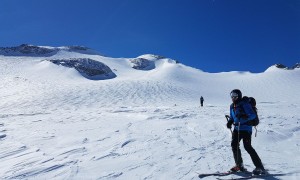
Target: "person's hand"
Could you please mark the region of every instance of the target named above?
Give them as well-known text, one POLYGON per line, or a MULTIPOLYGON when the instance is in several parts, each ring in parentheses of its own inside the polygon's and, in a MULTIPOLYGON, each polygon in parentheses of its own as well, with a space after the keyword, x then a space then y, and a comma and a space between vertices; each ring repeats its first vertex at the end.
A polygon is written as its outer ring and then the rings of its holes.
POLYGON ((230 119, 227 123, 227 128, 231 129, 232 127, 233 121, 231 120, 230 119))

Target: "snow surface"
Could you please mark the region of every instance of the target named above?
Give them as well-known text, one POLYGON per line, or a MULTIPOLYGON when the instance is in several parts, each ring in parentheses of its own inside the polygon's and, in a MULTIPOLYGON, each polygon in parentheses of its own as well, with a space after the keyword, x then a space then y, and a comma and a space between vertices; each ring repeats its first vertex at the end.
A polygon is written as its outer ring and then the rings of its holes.
MULTIPOLYGON (((272 68, 262 73, 234 72, 209 73, 177 63, 167 58, 145 55, 138 57, 154 61, 155 68, 147 71, 133 69, 129 58, 114 58, 64 51, 60 51, 52 57, 0 56, 0 168, 0 179, 7 179, 198 179, 197 173, 226 171, 234 165, 230 144, 231 134, 225 125, 226 121, 223 115, 228 114, 230 102, 229 92, 233 89, 240 88, 244 95, 256 97, 261 122, 258 128, 258 136, 252 138, 252 144, 260 156, 266 168, 271 175, 263 179, 300 179, 300 118, 299 114, 300 106, 300 69, 286 70, 272 68), (60 58, 89 58, 103 63, 110 67, 117 76, 113 79, 95 81, 87 79, 74 69, 56 65, 44 59, 58 59, 60 58), (199 96, 204 96, 204 107, 200 108, 199 96)), ((245 166, 251 171, 254 167, 252 161, 241 145, 245 166)), ((204 179, 215 179, 215 177, 208 177, 204 179)), ((229 178, 238 176, 230 174, 229 178)))

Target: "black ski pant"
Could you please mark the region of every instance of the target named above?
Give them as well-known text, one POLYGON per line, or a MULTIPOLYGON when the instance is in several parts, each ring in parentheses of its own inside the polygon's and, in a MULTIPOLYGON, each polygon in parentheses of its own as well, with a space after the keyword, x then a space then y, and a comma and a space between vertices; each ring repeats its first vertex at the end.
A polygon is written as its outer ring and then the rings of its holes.
POLYGON ((262 168, 263 168, 263 166, 261 160, 253 147, 252 148, 251 141, 251 136, 252 134, 246 131, 240 131, 238 134, 238 131, 234 130, 233 132, 231 145, 236 165, 241 165, 243 162, 239 145, 240 140, 243 139, 243 144, 245 149, 249 154, 255 166, 255 167, 262 168))

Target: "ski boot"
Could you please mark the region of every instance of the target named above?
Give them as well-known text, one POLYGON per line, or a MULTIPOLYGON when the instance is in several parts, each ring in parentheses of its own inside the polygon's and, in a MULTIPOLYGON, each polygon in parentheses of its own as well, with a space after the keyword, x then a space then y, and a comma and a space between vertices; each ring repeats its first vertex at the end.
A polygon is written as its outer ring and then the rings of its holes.
POLYGON ((264 168, 262 167, 256 167, 253 171, 252 173, 255 175, 262 175, 266 173, 264 168))
POLYGON ((233 172, 237 172, 241 171, 242 172, 247 171, 247 170, 243 165, 242 163, 241 165, 237 165, 231 168, 230 171, 233 172))

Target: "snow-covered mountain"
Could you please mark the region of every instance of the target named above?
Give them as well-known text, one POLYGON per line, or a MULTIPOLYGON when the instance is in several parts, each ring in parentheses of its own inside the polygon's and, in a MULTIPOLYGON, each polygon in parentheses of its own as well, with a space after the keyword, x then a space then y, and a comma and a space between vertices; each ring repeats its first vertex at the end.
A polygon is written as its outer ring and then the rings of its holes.
MULTIPOLYGON (((300 81, 299 63, 290 68, 276 64, 262 73, 234 72, 209 73, 185 65, 166 57, 148 54, 132 58, 116 58, 106 57, 88 48, 79 46, 57 47, 22 45, 17 47, 0 48, 0 109, 0 175, 1 179, 174 179, 198 179, 197 172, 206 172, 225 171, 234 165, 230 144, 230 132, 225 126, 226 121, 223 115, 228 114, 230 102, 229 92, 236 88, 241 89, 244 95, 256 97, 261 122, 258 128, 258 136, 253 138, 253 144, 270 174, 266 179, 299 179, 300 173, 299 141, 300 137, 299 113, 300 81), (203 96, 205 100, 203 109, 199 107, 199 96, 203 96)), ((248 155, 242 148, 245 166, 250 170, 254 167, 248 155)))

